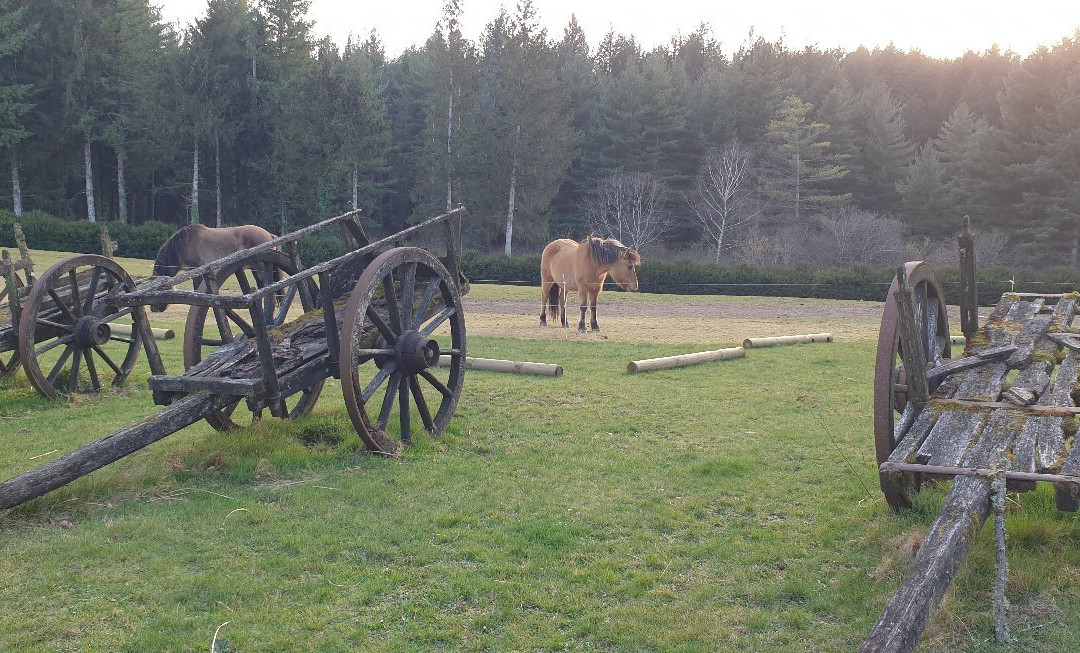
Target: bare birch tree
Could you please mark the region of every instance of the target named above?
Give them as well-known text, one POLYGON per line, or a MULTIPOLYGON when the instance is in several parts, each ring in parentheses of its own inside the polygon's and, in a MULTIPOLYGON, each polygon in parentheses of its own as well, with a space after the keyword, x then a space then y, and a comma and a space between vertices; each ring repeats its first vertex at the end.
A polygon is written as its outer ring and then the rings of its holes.
POLYGON ((723 249, 728 243, 732 230, 748 223, 761 212, 761 206, 753 204, 750 177, 751 156, 748 149, 737 140, 732 140, 720 149, 708 153, 687 201, 702 227, 704 239, 714 250, 716 264, 721 262, 723 249))
POLYGON ((639 249, 660 237, 670 225, 670 216, 667 209, 668 187, 659 176, 653 173, 633 172, 618 172, 601 180, 595 192, 586 205, 586 217, 592 230, 603 235, 612 236, 627 244, 639 249))

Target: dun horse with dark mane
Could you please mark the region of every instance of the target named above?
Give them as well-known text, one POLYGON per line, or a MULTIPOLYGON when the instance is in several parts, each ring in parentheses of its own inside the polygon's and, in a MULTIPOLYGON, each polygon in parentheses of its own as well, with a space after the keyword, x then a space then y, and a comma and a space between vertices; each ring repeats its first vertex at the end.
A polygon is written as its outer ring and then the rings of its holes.
MULTIPOLYGON (((153 276, 173 276, 182 270, 198 267, 237 252, 273 240, 275 236, 261 227, 254 225, 214 228, 199 224, 189 224, 179 230, 162 245, 155 260, 153 271, 153 276)), ((152 312, 161 312, 167 308, 167 304, 156 304, 151 306, 152 312)))
POLYGON ((578 293, 581 315, 578 327, 578 332, 584 332, 586 310, 591 308, 591 330, 595 332, 600 330, 596 320, 596 305, 598 295, 608 275, 621 287, 630 291, 638 291, 639 285, 636 268, 641 262, 641 257, 635 248, 626 246, 616 239, 590 236, 579 242, 569 239, 558 239, 548 244, 543 251, 541 261, 542 301, 540 320, 542 326, 546 326, 548 314, 553 319, 560 318, 563 327, 568 327, 566 312, 567 295, 571 290, 578 293))

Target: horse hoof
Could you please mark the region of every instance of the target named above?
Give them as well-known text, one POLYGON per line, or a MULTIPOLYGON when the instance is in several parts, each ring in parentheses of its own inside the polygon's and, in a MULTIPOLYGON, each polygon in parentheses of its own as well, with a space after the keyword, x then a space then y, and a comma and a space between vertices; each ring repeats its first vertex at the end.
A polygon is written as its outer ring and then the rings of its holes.
POLYGON ((600 332, 600 328, 598 327, 594 327, 590 330, 595 333, 596 333, 600 332))
POLYGON ((579 329, 578 327, 578 333, 582 333, 582 334, 586 333, 586 331, 584 327, 580 327, 579 329))

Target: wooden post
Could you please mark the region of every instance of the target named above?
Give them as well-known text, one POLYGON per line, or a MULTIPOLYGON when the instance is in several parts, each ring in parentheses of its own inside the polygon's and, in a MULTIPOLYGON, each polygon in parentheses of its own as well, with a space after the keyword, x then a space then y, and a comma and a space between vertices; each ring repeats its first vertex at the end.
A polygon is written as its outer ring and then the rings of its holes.
POLYGON ((905 265, 897 267, 898 328, 900 341, 903 351, 903 359, 906 375, 908 400, 920 407, 928 401, 928 386, 926 373, 927 363, 923 344, 922 331, 916 323, 913 290, 908 286, 905 265))
POLYGON ((825 342, 833 342, 833 335, 829 333, 815 333, 811 334, 768 337, 752 337, 744 340, 742 346, 745 348, 758 348, 791 344, 801 344, 825 342))
POLYGON ((100 229, 100 235, 102 254, 106 257, 112 259, 117 248, 117 242, 111 239, 107 225, 108 224, 102 223, 100 229))
POLYGON ((20 259, 27 262, 26 275, 28 284, 33 284, 34 280, 33 265, 25 236, 20 223, 15 223, 13 226, 17 245, 20 253, 20 259))
POLYGON ((1006 553, 1005 501, 1006 495, 1006 469, 1004 464, 999 464, 998 472, 992 484, 997 568, 994 591, 994 607, 995 641, 999 643, 1006 643, 1009 639, 1007 624, 1005 620, 1009 604, 1005 595, 1006 579, 1008 568, 1006 553))
POLYGON ((924 629, 952 579, 960 568, 989 512, 990 504, 990 482, 982 478, 962 476, 956 478, 952 489, 936 520, 931 527, 901 587, 890 600, 877 623, 860 649, 861 653, 906 653, 914 650, 924 629))
POLYGON ((683 367, 705 362, 736 359, 746 356, 744 347, 729 348, 658 358, 633 361, 628 364, 627 372, 631 374, 647 371, 659 370, 683 367))
POLYGON ((978 297, 976 271, 975 251, 973 241, 973 235, 970 229, 970 218, 966 215, 964 230, 958 237, 959 255, 960 300, 961 316, 961 330, 968 341, 978 330, 978 297))

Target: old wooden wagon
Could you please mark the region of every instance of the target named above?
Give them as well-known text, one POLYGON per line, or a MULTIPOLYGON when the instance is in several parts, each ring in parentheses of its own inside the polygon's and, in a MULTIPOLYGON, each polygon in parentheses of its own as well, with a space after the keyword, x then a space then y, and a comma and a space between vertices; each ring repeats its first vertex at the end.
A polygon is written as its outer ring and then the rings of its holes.
POLYGON ((166 407, 110 435, 0 484, 0 508, 10 507, 48 492, 203 419, 222 431, 260 418, 265 413, 286 420, 310 413, 327 378, 339 377, 349 417, 366 446, 373 451, 396 456, 420 429, 435 436, 444 432, 456 409, 464 381, 466 344, 461 282, 455 238, 465 208, 459 208, 371 243, 358 221, 358 212, 349 212, 181 274, 109 294, 107 304, 137 316, 138 329, 144 329, 145 305, 177 302, 189 306, 184 344, 185 374, 165 375, 156 346, 147 349, 153 374, 149 380, 155 403, 166 407), (297 244, 300 238, 337 224, 350 249, 346 254, 306 269, 301 265, 297 244), (407 239, 439 225, 447 255, 441 260, 424 248, 399 246, 407 239), (195 290, 175 290, 175 286, 193 281, 195 290), (441 355, 449 357, 449 366, 436 368, 441 355))
POLYGON ((1080 447, 1073 446, 1080 412, 1076 399, 1080 357, 1080 332, 1072 327, 1080 293, 1056 294, 1005 293, 980 328, 977 311, 974 254, 970 232, 961 235, 961 327, 967 342, 962 355, 952 356, 944 294, 928 264, 913 261, 900 268, 888 294, 879 335, 874 390, 874 431, 881 486, 889 505, 897 509, 908 508, 921 485, 933 479, 953 479, 952 488, 902 585, 888 603, 862 651, 911 651, 991 511, 997 515, 999 569, 996 593, 996 636, 1004 639, 1004 494, 1006 489, 1027 490, 1042 482, 1053 484, 1059 510, 1076 511, 1080 503, 1080 447))
POLYGON ((135 290, 136 283, 111 256, 113 245, 106 228, 102 228, 104 256, 81 254, 62 259, 35 278, 33 264, 20 229, 16 224, 16 237, 20 252, 19 260, 12 259, 5 249, 0 265, 0 272, 5 282, 0 294, 0 381, 22 367, 32 385, 43 395, 51 398, 83 392, 97 392, 107 385, 118 387, 124 383, 133 369, 144 341, 140 335, 147 321, 143 313, 115 303, 117 295, 135 290))

